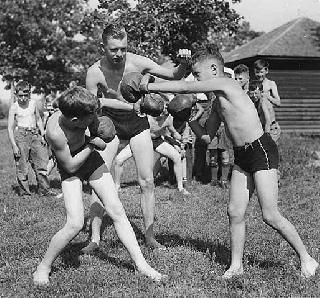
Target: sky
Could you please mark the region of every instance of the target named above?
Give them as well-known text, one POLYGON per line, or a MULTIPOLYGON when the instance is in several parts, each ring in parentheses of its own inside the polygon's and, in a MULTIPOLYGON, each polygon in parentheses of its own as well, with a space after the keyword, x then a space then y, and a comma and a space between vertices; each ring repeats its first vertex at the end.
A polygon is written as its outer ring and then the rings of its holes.
POLYGON ((299 17, 307 17, 320 22, 320 0, 243 0, 239 3, 230 5, 250 23, 252 29, 256 31, 261 31, 268 32, 277 27, 288 22, 289 21, 299 17))

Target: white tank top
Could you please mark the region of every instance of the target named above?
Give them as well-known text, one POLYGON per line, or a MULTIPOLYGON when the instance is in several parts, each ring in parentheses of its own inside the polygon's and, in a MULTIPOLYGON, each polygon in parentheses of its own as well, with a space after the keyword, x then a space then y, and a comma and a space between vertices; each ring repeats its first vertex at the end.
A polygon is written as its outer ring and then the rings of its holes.
POLYGON ((16 105, 16 113, 15 117, 17 124, 18 127, 25 127, 27 128, 32 127, 36 127, 36 119, 35 115, 36 103, 34 100, 30 99, 29 104, 27 108, 23 108, 19 106, 18 102, 13 103, 16 105))

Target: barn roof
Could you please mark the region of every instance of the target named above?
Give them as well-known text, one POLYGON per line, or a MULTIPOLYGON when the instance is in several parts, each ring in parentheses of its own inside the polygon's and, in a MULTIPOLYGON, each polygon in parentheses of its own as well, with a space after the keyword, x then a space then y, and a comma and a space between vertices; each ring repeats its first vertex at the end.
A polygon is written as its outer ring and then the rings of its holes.
POLYGON ((308 18, 298 18, 287 23, 277 28, 254 39, 240 47, 224 55, 226 63, 256 56, 267 56, 296 57, 304 57, 309 58, 320 57, 320 23, 308 18))

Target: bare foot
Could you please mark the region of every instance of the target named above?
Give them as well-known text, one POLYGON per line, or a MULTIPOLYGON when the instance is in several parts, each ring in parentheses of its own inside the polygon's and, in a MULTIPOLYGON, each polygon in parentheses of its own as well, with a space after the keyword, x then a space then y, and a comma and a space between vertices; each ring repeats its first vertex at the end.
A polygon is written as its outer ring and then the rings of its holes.
POLYGON ((39 265, 36 270, 33 274, 33 281, 35 285, 40 286, 45 286, 49 285, 49 276, 51 269, 43 266, 39 265))
POLYGON ((222 276, 222 278, 227 279, 234 278, 232 277, 238 276, 242 274, 243 274, 243 267, 241 266, 239 267, 230 267, 222 276))
POLYGON ((319 267, 319 263, 314 259, 310 257, 310 259, 305 262, 301 262, 301 276, 305 278, 308 278, 314 276, 317 269, 319 267))
POLYGON ((181 195, 187 196, 191 195, 190 192, 189 192, 184 188, 180 189, 178 189, 179 193, 183 194, 181 195))
POLYGON ((145 276, 146 276, 154 281, 159 282, 164 280, 168 277, 167 275, 163 275, 154 269, 146 262, 145 262, 142 264, 136 265, 136 268, 139 273, 145 276))
POLYGON ((146 240, 146 246, 152 249, 162 250, 166 250, 166 247, 158 242, 153 238, 149 238, 147 239, 146 240))

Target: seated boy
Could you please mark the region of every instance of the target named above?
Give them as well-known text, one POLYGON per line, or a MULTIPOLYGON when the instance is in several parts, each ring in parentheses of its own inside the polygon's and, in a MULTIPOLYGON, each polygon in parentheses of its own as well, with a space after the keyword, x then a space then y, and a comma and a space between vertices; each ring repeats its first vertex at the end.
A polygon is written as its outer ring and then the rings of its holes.
POLYGON ((282 216, 277 206, 278 196, 278 186, 277 171, 279 160, 277 146, 268 133, 264 133, 258 114, 252 102, 236 81, 225 77, 223 71, 224 61, 216 46, 208 45, 194 54, 192 65, 192 73, 199 82, 192 82, 174 81, 159 83, 145 83, 148 78, 144 79, 140 87, 141 92, 159 92, 192 93, 203 92, 209 94, 213 91, 216 96, 209 119, 207 121, 204 129, 195 121, 189 123, 195 133, 208 143, 215 136, 222 120, 225 124, 225 128, 234 146, 234 164, 231 181, 228 211, 230 221, 231 241, 231 265, 223 276, 229 278, 243 273, 243 254, 245 239, 245 211, 255 188, 262 211, 263 220, 282 235, 294 249, 300 258, 301 270, 301 276, 308 277, 315 275, 316 270, 319 265, 317 261, 310 256, 295 228, 287 219, 282 216))
POLYGON ((49 275, 51 268, 53 262, 70 241, 77 235, 82 228, 84 223, 84 208, 82 198, 82 181, 86 179, 104 205, 106 211, 113 221, 117 233, 121 241, 127 249, 138 271, 152 279, 157 281, 161 279, 162 275, 149 266, 142 254, 131 226, 127 218, 123 207, 118 197, 112 177, 101 156, 96 150, 103 150, 107 145, 99 138, 86 139, 85 132, 89 124, 93 122, 98 105, 98 103, 94 95, 82 87, 73 87, 60 96, 58 102, 60 111, 55 112, 49 119, 47 124, 46 137, 48 142, 55 154, 62 183, 62 188, 67 216, 65 225, 53 237, 45 254, 34 275, 34 284, 44 285, 49 283, 49 275))

